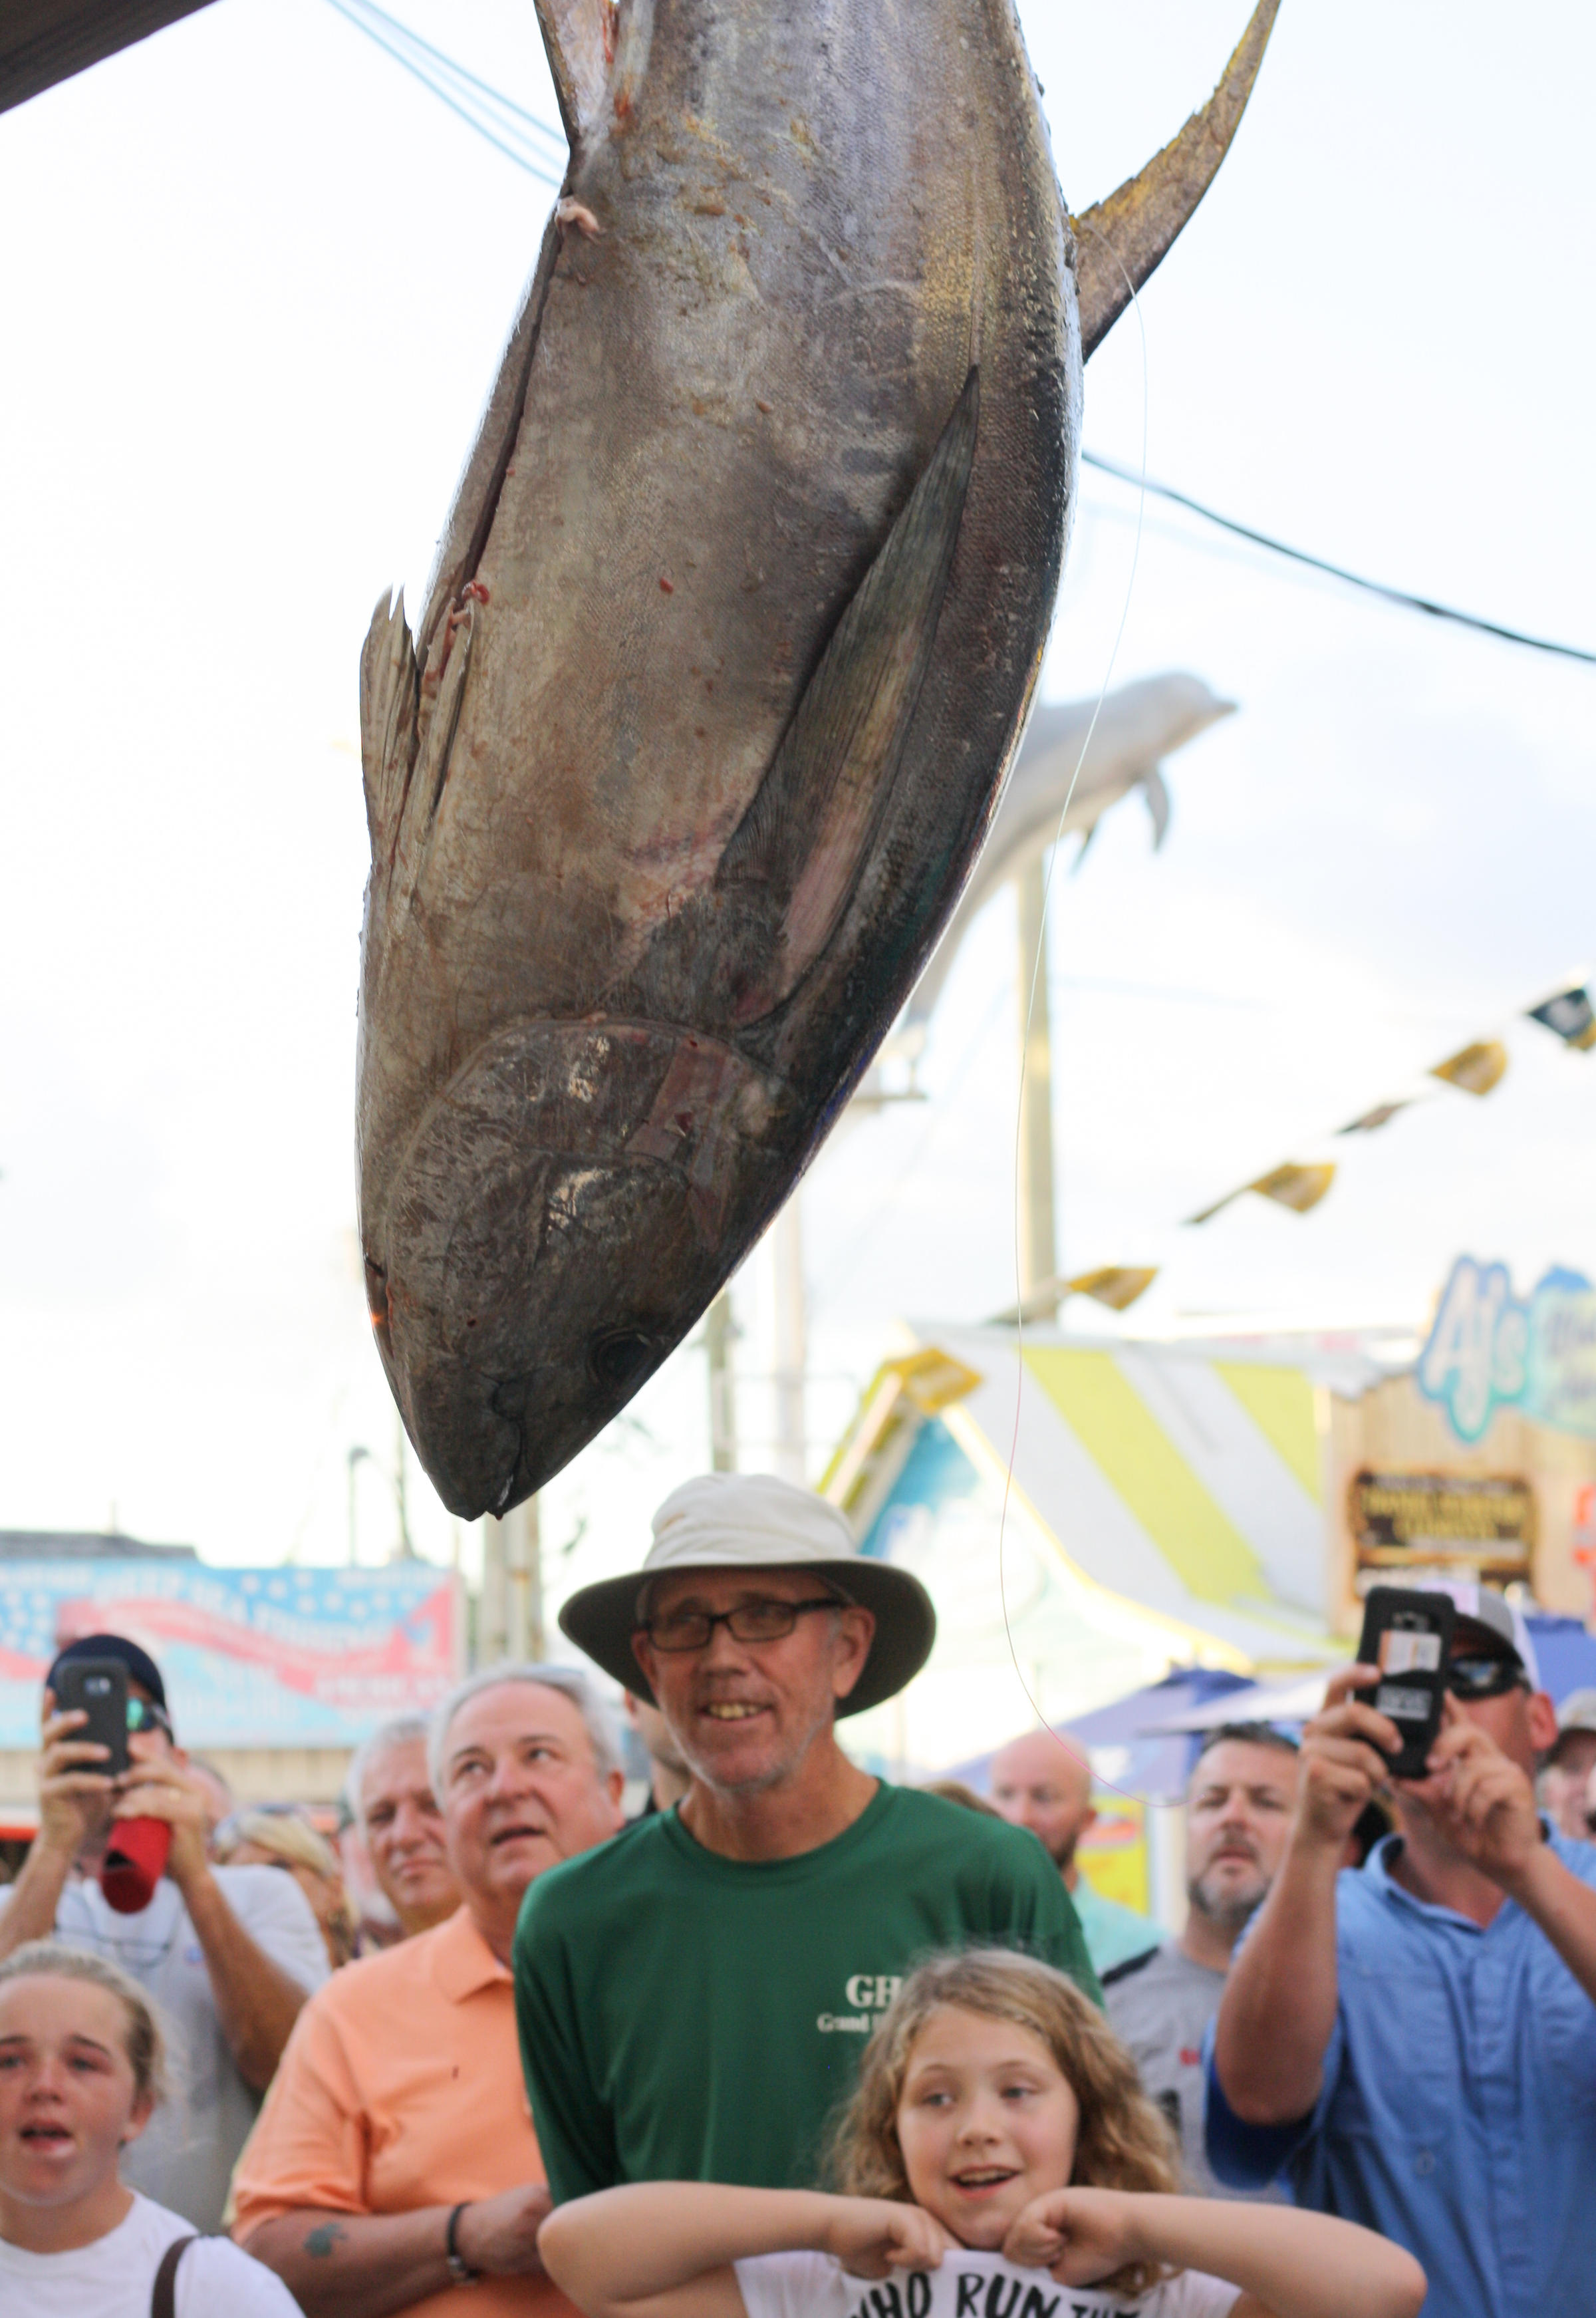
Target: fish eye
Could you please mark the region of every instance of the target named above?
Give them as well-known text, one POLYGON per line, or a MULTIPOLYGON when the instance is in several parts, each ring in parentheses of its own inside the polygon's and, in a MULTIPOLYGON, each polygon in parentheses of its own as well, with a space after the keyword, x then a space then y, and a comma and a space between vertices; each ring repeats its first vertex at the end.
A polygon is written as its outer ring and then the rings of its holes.
POLYGON ((591 1342, 587 1356, 588 1369, 595 1381, 606 1391, 623 1391, 640 1379, 652 1355, 652 1346, 648 1336, 634 1329, 614 1329, 601 1334, 591 1342))

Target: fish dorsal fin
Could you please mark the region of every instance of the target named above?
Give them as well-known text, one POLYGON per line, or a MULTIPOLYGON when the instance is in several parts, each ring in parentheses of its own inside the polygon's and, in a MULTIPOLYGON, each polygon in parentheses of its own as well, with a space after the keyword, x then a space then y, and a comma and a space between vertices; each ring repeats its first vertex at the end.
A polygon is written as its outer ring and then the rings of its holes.
POLYGON ((770 949, 763 961, 749 956, 733 1005, 738 1022, 755 1020, 783 1002, 824 948, 847 902, 892 779, 931 656, 971 475, 979 422, 979 369, 973 365, 936 449, 823 651, 764 779, 717 867, 713 889, 723 910, 763 927, 770 949))
POLYGON ((609 0, 535 0, 536 12, 565 131, 574 150, 598 115, 615 49, 615 9, 609 0))
POLYGON ((1089 356, 1172 245, 1216 175, 1244 111, 1278 12, 1278 0, 1260 0, 1208 104, 1191 116, 1176 137, 1134 177, 1076 219, 1076 272, 1082 358, 1089 356))

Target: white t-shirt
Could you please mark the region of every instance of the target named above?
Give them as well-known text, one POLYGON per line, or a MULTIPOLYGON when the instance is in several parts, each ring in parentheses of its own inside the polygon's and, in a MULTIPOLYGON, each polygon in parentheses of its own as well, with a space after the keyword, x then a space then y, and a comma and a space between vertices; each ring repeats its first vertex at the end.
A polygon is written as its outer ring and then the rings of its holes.
MULTIPOLYGON (((121 2224, 86 2247, 49 2255, 33 2254, 0 2239, 0 2305, 8 2318, 148 2318, 155 2278, 162 2253, 174 2239, 191 2235, 191 2226, 184 2219, 136 2193, 131 2209, 121 2224)), ((177 2318, 300 2318, 299 2305, 280 2278, 228 2240, 204 2239, 186 2248, 178 2265, 174 2302, 177 2318)))
MULTIPOLYGON (((174 2091, 121 2160, 121 2177, 128 2186, 175 2209, 194 2230, 220 2230, 231 2173, 258 2111, 259 2099, 236 2067, 216 2010, 202 1950, 175 1884, 163 1878, 145 1910, 127 1916, 110 1909, 96 1881, 68 1884, 58 1901, 54 1936, 71 1945, 92 1950, 121 1966, 156 2001, 170 2045, 174 2091)), ((264 1953, 309 1992, 329 1975, 327 1952, 310 1905, 292 1875, 267 1866, 221 1866, 213 1872, 233 1914, 264 1953)), ((0 1889, 0 1909, 11 1895, 0 1889)))
POLYGON ((935 2271, 899 2273, 880 2282, 849 2277, 831 2255, 810 2251, 773 2254, 740 2260, 734 2266, 749 2318, 1227 2318, 1242 2289, 1203 2273, 1188 2270, 1136 2297, 1098 2288, 1061 2287, 1045 2269, 1018 2268, 993 2252, 948 2251, 935 2271))

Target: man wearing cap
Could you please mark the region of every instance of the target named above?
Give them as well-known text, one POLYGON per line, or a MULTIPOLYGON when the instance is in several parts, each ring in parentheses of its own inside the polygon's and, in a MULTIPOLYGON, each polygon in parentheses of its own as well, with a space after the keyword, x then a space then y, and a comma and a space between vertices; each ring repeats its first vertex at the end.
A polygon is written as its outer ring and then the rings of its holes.
POLYGON ((53 1936, 116 1962, 154 1998, 172 2032, 180 2095, 162 2107, 121 2163, 124 2181, 207 2232, 219 2229, 232 2170, 307 1994, 328 1976, 326 1949, 310 1905, 292 1876, 263 1865, 212 1866, 207 1858, 208 1787, 175 1743, 160 1669, 139 1645, 119 1635, 90 1635, 61 1651, 47 1676, 38 1777, 40 1829, 14 1885, 0 1891, 0 1958, 31 1939, 53 1936), (103 1769, 105 1749, 72 1735, 87 1718, 79 1711, 57 1712, 53 1683, 63 1662, 115 1658, 128 1668, 130 1772, 114 1783, 103 1769), (112 1834, 123 1864, 107 1872, 107 1850, 112 1834))
POLYGON ((1556 1726, 1522 1621, 1498 1593, 1460 1584, 1443 1724, 1424 1779, 1394 1785, 1400 1831, 1377 1844, 1362 1870, 1338 1872, 1348 1834, 1373 1793, 1385 1785, 1397 1728, 1352 1694, 1379 1678, 1376 1668, 1354 1666, 1331 1680, 1325 1709, 1306 1729, 1295 1819, 1277 1879, 1231 1969, 1210 2049, 1206 2129, 1208 2160, 1221 2179, 1242 2187, 1287 2170, 1296 2201, 1370 2225, 1410 2250, 1429 2273, 1425 2318, 1522 2318, 1591 2308, 1596 2251, 1596 1846, 1570 1840, 1538 1818, 1531 1782, 1556 1726))
POLYGON ((1596 1769, 1596 1688, 1584 1687, 1569 1694, 1557 1711, 1557 1733, 1542 1761, 1537 1788, 1547 1814, 1565 1835, 1582 1841, 1589 1835, 1585 1797, 1592 1771, 1596 1769))
POLYGON ((813 1495, 772 1477, 713 1474, 684 1485, 661 1505, 643 1568, 578 1591, 561 1611, 561 1627, 606 1673, 662 1712, 692 1777, 679 1804, 639 1821, 602 1849, 551 1872, 528 1894, 515 1945, 517 2016, 537 2130, 555 2202, 631 2179, 696 2179, 753 2186, 799 2186, 817 2178, 827 2116, 851 2087, 865 2039, 910 1964, 925 1952, 978 1941, 1026 1947, 1098 1993, 1067 1891, 1036 1839, 1023 1830, 866 1774, 838 1746, 834 1721, 893 1696, 926 1662, 936 1631, 929 1597, 909 1572, 858 1555, 843 1516, 813 1495))

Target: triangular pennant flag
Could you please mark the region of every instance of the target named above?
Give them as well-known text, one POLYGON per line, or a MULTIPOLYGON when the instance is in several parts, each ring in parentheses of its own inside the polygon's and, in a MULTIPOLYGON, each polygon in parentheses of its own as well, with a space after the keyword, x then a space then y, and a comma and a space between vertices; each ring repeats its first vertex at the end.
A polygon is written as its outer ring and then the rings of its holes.
POLYGON ((1508 1051, 1499 1040, 1485 1040, 1470 1044, 1430 1069, 1430 1075, 1480 1098, 1491 1092, 1502 1078, 1508 1066, 1508 1051))
POLYGON ((1300 1214, 1309 1212, 1328 1193, 1337 1171, 1334 1163, 1285 1163, 1245 1188, 1300 1214))
POLYGON ((1354 1134, 1373 1132, 1386 1125, 1396 1114, 1411 1106, 1412 1097, 1382 1103, 1335 1131, 1340 1137, 1354 1134))
POLYGON ((1082 1294, 1116 1311, 1124 1311, 1135 1302, 1157 1277, 1157 1268, 1119 1267, 1102 1267, 1063 1282, 1069 1292, 1082 1294))
POLYGON ((1540 1022, 1570 1047, 1585 1051, 1596 1046, 1596 1009, 1585 986, 1575 986, 1555 995, 1526 1011, 1528 1018, 1540 1022))

